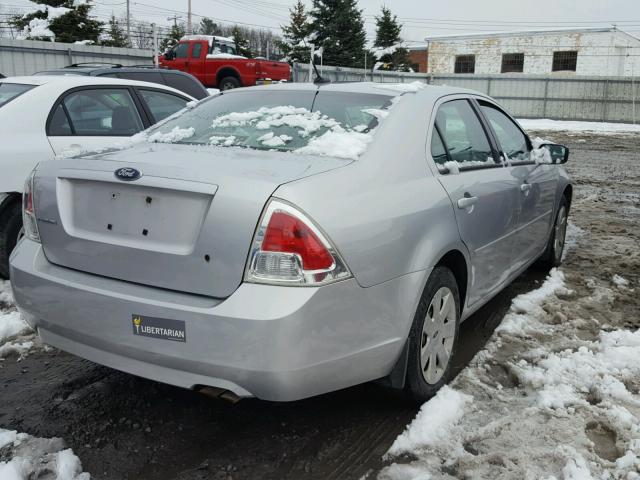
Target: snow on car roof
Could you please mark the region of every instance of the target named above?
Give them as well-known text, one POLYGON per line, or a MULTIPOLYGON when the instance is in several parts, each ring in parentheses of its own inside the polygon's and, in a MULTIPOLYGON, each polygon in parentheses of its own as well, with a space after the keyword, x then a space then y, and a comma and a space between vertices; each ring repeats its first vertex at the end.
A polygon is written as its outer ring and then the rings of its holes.
POLYGON ((196 40, 207 40, 210 44, 215 40, 220 42, 235 43, 232 38, 225 37, 212 35, 185 35, 180 39, 181 41, 196 40))

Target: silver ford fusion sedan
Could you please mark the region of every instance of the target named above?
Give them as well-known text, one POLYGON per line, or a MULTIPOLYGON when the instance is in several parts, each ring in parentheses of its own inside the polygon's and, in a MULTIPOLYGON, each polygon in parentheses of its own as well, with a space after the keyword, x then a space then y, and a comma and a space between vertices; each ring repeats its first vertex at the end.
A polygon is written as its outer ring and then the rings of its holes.
POLYGON ((451 359, 457 348, 459 325, 535 261, 550 267, 560 265, 573 186, 562 166, 569 156, 566 147, 530 140, 517 123, 490 98, 479 93, 449 87, 360 83, 324 85, 280 85, 234 90, 191 107, 137 136, 128 148, 40 164, 27 180, 23 203, 25 236, 11 257, 11 275, 16 302, 25 319, 38 330, 43 342, 109 367, 170 384, 217 393, 230 398, 250 397, 279 401, 295 400, 377 379, 406 390, 420 401, 429 397, 451 378, 451 359))

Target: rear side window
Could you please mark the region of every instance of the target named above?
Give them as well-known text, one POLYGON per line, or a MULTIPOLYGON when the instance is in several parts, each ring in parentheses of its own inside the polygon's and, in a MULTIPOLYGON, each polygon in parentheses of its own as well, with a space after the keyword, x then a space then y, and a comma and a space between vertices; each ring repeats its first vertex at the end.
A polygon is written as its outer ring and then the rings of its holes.
MULTIPOLYGON (((91 89, 76 91, 69 94, 63 100, 64 111, 68 114, 69 127, 73 134, 80 136, 130 136, 142 130, 143 125, 128 89, 110 88, 103 89, 91 89)), ((64 125, 61 114, 57 106, 51 118, 48 130, 50 136, 63 135, 64 125)))
POLYGON ((10 83, 2 82, 4 83, 0 83, 0 107, 1 107, 22 94, 34 88, 36 85, 30 85, 10 83))
POLYGON ((162 74, 167 85, 185 93, 199 100, 208 96, 208 95, 203 86, 194 78, 186 75, 166 73, 162 74))
POLYGON ((441 135, 444 146, 451 160, 457 163, 459 167, 495 166, 496 165, 489 142, 478 117, 467 100, 455 100, 443 104, 438 110, 436 117, 436 124, 441 135))
POLYGON ((480 106, 483 113, 489 122, 496 135, 501 148, 503 152, 512 163, 530 162, 530 157, 529 147, 526 136, 510 118, 497 108, 488 102, 479 101, 480 106))
POLYGON ((446 149, 440 135, 436 129, 434 129, 432 137, 431 149, 431 153, 432 157, 437 164, 442 165, 448 160, 446 149))
POLYGON ((140 89, 139 92, 150 112, 151 112, 155 122, 157 122, 182 109, 186 106, 187 100, 172 94, 152 90, 140 89))
POLYGON ((51 136, 67 136, 72 135, 72 131, 69 120, 65 111, 62 102, 56 108, 52 117, 49 124, 48 133, 51 136))

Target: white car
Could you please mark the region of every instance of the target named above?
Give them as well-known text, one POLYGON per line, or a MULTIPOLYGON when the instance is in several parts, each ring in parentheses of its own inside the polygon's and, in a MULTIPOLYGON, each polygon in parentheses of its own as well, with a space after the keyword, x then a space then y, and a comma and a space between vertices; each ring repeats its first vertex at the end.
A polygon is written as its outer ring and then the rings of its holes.
POLYGON ((4 78, 0 80, 0 278, 9 278, 8 258, 16 243, 22 226, 21 207, 21 196, 25 179, 39 162, 52 159, 56 156, 114 146, 181 109, 195 99, 178 90, 159 84, 111 78, 80 76, 30 76, 4 78))

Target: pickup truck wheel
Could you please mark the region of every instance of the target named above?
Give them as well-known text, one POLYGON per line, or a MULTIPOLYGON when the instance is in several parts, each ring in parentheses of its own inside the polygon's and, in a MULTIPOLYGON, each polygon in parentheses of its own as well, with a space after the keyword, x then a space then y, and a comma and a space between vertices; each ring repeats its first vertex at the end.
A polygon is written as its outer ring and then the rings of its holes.
POLYGON ((232 76, 227 76, 229 77, 224 77, 219 83, 219 87, 221 91, 237 88, 241 86, 240 81, 236 78, 232 76))
POLYGON ((21 202, 14 202, 5 209, 0 216, 0 279, 9 279, 9 256, 15 247, 20 235, 22 224, 21 202))
POLYGON ((423 402, 429 399, 445 384, 452 378, 452 359, 457 348, 459 332, 460 306, 459 290, 455 277, 449 268, 439 266, 432 271, 421 297, 412 325, 409 338, 409 350, 405 388, 411 397, 418 402, 423 402))

